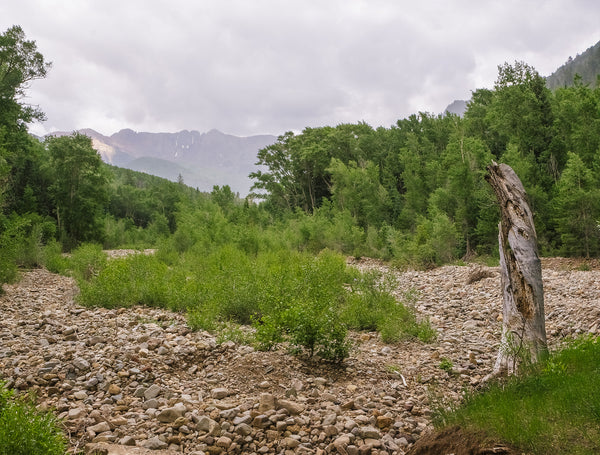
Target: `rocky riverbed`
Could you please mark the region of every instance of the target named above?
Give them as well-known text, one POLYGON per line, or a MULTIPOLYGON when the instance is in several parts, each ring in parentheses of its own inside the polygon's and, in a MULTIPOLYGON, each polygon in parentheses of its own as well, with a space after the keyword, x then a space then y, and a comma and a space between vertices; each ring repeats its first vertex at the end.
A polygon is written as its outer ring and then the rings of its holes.
MULTIPOLYGON (((19 390, 35 389, 42 408, 51 409, 62 419, 73 453, 160 453, 217 454, 221 453, 268 454, 404 454, 421 435, 431 427, 432 409, 460 399, 464 390, 478 386, 482 378, 490 372, 498 349, 501 308, 499 269, 470 265, 444 267, 428 271, 389 271, 397 275, 399 298, 407 292, 416 293, 415 307, 422 317, 428 317, 440 335, 431 345, 412 340, 388 346, 382 343, 376 333, 352 334, 355 346, 350 358, 340 367, 299 359, 282 350, 261 353, 248 346, 220 340, 205 332, 191 332, 183 315, 153 308, 109 309, 80 307, 74 300, 77 290, 73 281, 41 269, 25 272, 19 284, 5 286, 6 294, 0 298, 0 379, 19 390)), ((547 330, 550 347, 556 347, 563 339, 582 333, 600 333, 600 270, 597 263, 582 263, 563 259, 543 260, 547 330)), ((355 262, 356 267, 386 269, 385 265, 370 260, 355 262)))

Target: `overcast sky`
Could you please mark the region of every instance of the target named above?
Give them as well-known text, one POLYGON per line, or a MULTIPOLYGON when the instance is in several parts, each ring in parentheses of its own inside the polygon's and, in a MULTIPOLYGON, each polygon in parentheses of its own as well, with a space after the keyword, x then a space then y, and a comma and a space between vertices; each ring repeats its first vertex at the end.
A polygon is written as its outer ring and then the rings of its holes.
POLYGON ((32 125, 30 130, 36 134, 89 127, 108 135, 125 128, 153 132, 174 132, 184 129, 206 131, 215 128, 234 135, 279 134, 289 130, 300 131, 305 127, 364 121, 373 126, 391 126, 398 119, 420 111, 439 113, 455 99, 469 99, 474 89, 493 86, 499 63, 524 60, 544 76, 600 40, 600 2, 596 0, 499 0, 423 0, 413 1, 387 0, 1 0, 0 5, 0 33, 12 25, 21 25, 28 39, 35 40, 41 53, 54 65, 46 79, 33 82, 27 102, 39 105, 49 118, 42 124, 32 125))

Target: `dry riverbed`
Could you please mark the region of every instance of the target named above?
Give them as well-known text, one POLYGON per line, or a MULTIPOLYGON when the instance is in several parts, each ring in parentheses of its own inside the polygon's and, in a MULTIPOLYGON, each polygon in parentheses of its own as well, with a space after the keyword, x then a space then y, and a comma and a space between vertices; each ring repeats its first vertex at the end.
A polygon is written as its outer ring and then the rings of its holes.
MULTIPOLYGON (((392 345, 383 344, 376 333, 353 334, 355 346, 350 358, 340 367, 299 359, 282 350, 259 352, 250 347, 229 342, 220 343, 208 332, 191 332, 182 314, 144 307, 114 310, 81 307, 74 300, 77 290, 73 280, 41 270, 25 272, 19 284, 5 286, 6 294, 0 298, 0 378, 18 390, 35 389, 42 408, 52 409, 63 421, 74 453, 102 446, 98 453, 205 453, 404 454, 431 426, 432 409, 442 403, 460 400, 463 390, 478 386, 482 378, 490 372, 498 349, 501 307, 499 269, 472 265, 443 267, 429 271, 391 271, 398 275, 398 297, 409 291, 417 293, 416 308, 422 317, 428 317, 440 335, 431 345, 412 340, 392 345), (482 269, 484 278, 468 283, 476 268, 482 269)), ((586 265, 589 270, 581 271, 581 262, 559 258, 543 260, 547 334, 552 349, 564 339, 581 333, 600 333, 600 269, 595 261, 586 265)), ((353 263, 360 268, 387 268, 376 261, 366 260, 353 263)))

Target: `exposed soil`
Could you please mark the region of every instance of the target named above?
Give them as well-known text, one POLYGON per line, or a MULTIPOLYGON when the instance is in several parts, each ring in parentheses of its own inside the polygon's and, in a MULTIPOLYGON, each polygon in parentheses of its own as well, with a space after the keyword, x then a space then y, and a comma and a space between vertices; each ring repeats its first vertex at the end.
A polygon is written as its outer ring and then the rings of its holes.
POLYGON ((458 426, 454 426, 434 433, 429 433, 419 439, 408 453, 408 455, 489 455, 495 454, 512 455, 522 455, 521 451, 502 443, 489 438, 481 434, 466 431, 458 426))

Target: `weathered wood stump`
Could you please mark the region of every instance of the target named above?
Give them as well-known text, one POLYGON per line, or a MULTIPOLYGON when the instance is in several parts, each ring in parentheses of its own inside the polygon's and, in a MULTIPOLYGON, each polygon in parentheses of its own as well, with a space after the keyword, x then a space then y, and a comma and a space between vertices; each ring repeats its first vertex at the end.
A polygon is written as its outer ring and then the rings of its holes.
POLYGON ((499 241, 501 276, 501 284, 503 296, 503 322, 500 348, 492 375, 513 374, 521 361, 535 362, 547 354, 547 346, 545 326, 544 301, 541 262, 538 255, 537 238, 532 215, 522 183, 512 168, 505 164, 494 163, 487 167, 488 173, 486 179, 493 189, 501 207, 501 221, 499 225, 499 241))

